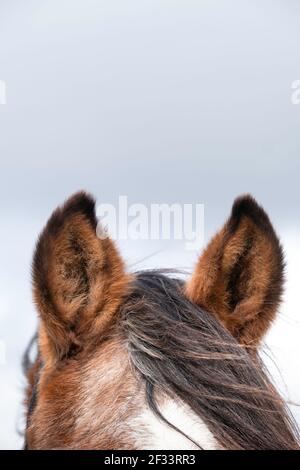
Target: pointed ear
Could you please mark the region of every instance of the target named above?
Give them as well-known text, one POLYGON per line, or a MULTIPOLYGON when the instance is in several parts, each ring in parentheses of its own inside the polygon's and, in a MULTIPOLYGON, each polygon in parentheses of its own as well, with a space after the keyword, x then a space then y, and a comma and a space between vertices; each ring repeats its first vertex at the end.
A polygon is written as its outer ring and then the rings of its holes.
POLYGON ((272 322, 280 302, 283 288, 283 280, 284 268, 283 253, 278 239, 267 215, 251 196, 247 195, 239 198, 234 202, 231 215, 224 227, 213 238, 197 263, 195 271, 186 287, 187 296, 195 303, 216 315, 219 319, 237 340, 242 344, 256 346, 272 322))
POLYGON ((32 270, 33 274, 33 291, 35 300, 41 320, 40 335, 40 346, 44 360, 57 360, 84 346, 95 338, 100 339, 114 320, 119 306, 123 297, 127 292, 130 277, 125 273, 124 264, 113 243, 109 238, 99 239, 96 234, 97 221, 95 214, 95 202, 92 197, 81 191, 72 197, 63 206, 58 208, 52 215, 39 238, 34 255, 32 270))

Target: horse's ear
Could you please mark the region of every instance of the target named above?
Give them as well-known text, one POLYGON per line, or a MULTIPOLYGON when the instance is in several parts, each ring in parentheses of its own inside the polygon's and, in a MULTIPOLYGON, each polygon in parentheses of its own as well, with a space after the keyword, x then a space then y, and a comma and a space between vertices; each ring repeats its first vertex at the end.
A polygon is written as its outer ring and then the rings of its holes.
POLYGON ((99 239, 96 234, 97 220, 95 214, 95 202, 92 197, 81 191, 72 197, 61 207, 57 208, 49 220, 39 238, 34 256, 32 269, 33 275, 33 291, 35 300, 41 320, 40 333, 40 347, 44 360, 56 360, 64 357, 92 342, 93 338, 101 338, 114 319, 122 298, 126 294, 129 282, 129 277, 125 272, 123 263, 112 241, 108 238, 99 239))
POLYGON ((224 227, 215 235, 202 255, 191 278, 186 287, 187 296, 194 302, 216 315, 231 333, 241 344, 256 346, 272 322, 280 302, 283 288, 284 263, 282 248, 266 213, 250 195, 239 197, 234 203, 231 215, 224 227))

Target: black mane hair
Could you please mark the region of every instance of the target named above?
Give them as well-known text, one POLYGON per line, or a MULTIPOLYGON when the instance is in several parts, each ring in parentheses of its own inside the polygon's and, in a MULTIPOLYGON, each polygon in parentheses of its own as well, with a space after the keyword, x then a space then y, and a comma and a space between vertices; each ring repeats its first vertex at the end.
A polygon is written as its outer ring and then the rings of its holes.
POLYGON ((239 344, 214 316, 188 300, 184 293, 182 281, 165 275, 163 271, 144 271, 136 274, 136 278, 132 292, 123 305, 121 313, 121 329, 128 346, 132 362, 137 372, 145 382, 148 403, 153 412, 163 419, 157 400, 158 395, 164 394, 172 398, 179 399, 191 408, 194 413, 200 417, 224 449, 299 449, 299 435, 296 424, 278 393, 273 386, 258 355, 239 344))

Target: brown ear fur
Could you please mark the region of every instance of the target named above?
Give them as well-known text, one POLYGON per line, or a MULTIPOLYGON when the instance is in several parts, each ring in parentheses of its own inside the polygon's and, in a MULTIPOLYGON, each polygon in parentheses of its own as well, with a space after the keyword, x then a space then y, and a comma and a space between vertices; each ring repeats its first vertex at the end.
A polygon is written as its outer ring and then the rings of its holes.
POLYGON ((41 319, 40 335, 39 340, 44 360, 61 358, 95 338, 99 339, 106 329, 112 322, 122 298, 127 291, 129 277, 125 272, 123 262, 110 238, 98 239, 96 235, 97 220, 95 214, 95 202, 91 196, 83 192, 79 192, 69 199, 63 206, 56 209, 39 238, 34 256, 32 269, 33 273, 33 287, 34 297, 41 319))
POLYGON ((186 287, 187 296, 194 302, 216 315, 227 328, 237 339, 242 344, 256 346, 272 322, 280 302, 283 288, 283 281, 284 265, 282 248, 267 215, 251 196, 247 195, 239 198, 234 202, 231 215, 224 227, 214 237, 198 261, 195 271, 186 287))

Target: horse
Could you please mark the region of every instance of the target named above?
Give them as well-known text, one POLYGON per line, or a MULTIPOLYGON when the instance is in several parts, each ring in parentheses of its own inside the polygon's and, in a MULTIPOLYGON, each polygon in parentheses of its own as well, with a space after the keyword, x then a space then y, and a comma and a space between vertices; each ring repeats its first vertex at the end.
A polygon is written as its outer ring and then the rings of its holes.
POLYGON ((27 380, 25 403, 26 412, 25 449, 117 449, 121 450, 160 449, 256 450, 299 449, 299 431, 284 401, 270 379, 259 354, 262 339, 274 320, 282 297, 284 278, 284 262, 283 249, 267 214, 251 195, 242 195, 234 201, 230 216, 199 257, 191 276, 183 278, 165 270, 148 270, 132 273, 127 269, 113 239, 97 236, 97 222, 94 197, 81 190, 54 211, 38 239, 32 263, 33 296, 39 317, 36 358, 30 362, 28 350, 24 361, 27 380))

